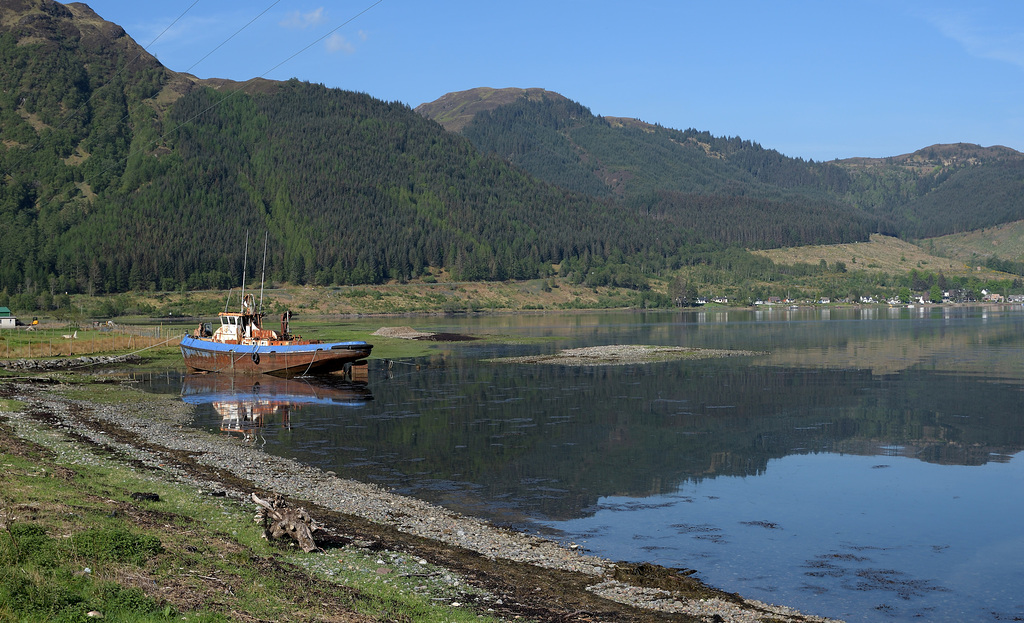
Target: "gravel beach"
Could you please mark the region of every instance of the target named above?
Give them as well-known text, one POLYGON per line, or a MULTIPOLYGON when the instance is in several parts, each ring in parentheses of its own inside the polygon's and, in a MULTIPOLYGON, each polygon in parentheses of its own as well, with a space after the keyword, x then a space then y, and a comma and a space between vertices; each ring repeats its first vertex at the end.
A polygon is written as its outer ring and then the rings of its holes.
MULTIPOLYGON (((140 395, 138 400, 92 402, 69 398, 74 385, 42 379, 4 380, 4 396, 27 404, 27 409, 0 414, 19 435, 28 435, 42 424, 65 433, 75 443, 99 447, 160 477, 186 483, 204 490, 221 492, 248 505, 250 493, 277 494, 305 508, 333 534, 378 552, 382 548, 412 552, 437 564, 448 564, 451 572, 480 578, 476 582, 506 601, 533 594, 529 619, 570 621, 615 620, 783 621, 830 621, 786 608, 764 604, 704 586, 688 573, 645 565, 615 563, 539 537, 509 530, 371 485, 350 480, 265 453, 235 437, 210 434, 190 427, 192 407, 172 397, 140 395), (595 619, 593 604, 587 611, 565 612, 565 605, 590 599, 604 604, 595 619), (565 592, 544 597, 551 582, 540 578, 558 577, 565 592), (523 578, 538 577, 537 588, 522 587, 523 578)), ((89 392, 139 392, 128 385, 93 385, 89 392)))
POLYGON ((487 360, 496 363, 523 364, 552 364, 570 366, 587 366, 632 365, 684 359, 702 359, 760 355, 765 353, 751 351, 644 345, 607 345, 567 349, 551 354, 498 358, 487 360))

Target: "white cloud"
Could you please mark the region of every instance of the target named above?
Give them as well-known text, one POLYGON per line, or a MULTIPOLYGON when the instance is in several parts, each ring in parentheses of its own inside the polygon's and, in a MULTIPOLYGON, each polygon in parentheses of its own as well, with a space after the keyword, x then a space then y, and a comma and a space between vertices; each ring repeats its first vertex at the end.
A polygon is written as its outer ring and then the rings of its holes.
POLYGON ((355 46, 342 35, 335 33, 328 38, 326 42, 327 49, 331 52, 343 52, 347 54, 351 54, 355 52, 355 46))
POLYGON ((1024 31, 1010 28, 1004 23, 983 23, 979 14, 970 14, 960 11, 948 11, 932 13, 927 19, 940 33, 962 45, 966 52, 975 57, 1002 61, 1024 68, 1024 31))
POLYGON ((283 27, 290 29, 304 29, 324 22, 326 18, 323 6, 311 12, 305 13, 298 11, 289 12, 286 16, 279 24, 283 27))

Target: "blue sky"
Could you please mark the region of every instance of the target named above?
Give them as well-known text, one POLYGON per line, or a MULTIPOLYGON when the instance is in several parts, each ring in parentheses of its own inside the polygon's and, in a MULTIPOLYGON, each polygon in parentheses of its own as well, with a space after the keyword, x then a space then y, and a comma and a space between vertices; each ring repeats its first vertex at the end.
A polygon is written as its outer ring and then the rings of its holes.
POLYGON ((450 92, 479 87, 539 87, 560 93, 600 115, 632 117, 678 129, 695 128, 720 136, 740 136, 793 157, 820 160, 858 156, 881 157, 911 152, 935 143, 965 142, 1024 149, 1024 3, 1016 0, 959 2, 950 0, 746 1, 692 2, 681 0, 632 3, 572 0, 467 1, 350 0, 91 0, 88 4, 102 17, 119 25, 171 69, 201 76, 245 80, 257 76, 275 79, 297 78, 417 106, 450 92))

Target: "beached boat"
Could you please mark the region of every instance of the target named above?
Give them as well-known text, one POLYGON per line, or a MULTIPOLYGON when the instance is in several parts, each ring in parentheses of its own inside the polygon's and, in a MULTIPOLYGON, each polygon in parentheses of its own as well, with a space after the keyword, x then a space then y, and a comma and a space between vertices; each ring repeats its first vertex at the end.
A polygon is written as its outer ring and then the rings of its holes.
POLYGON ((264 374, 286 377, 348 371, 352 365, 365 365, 364 359, 370 355, 372 345, 362 341, 330 342, 303 339, 289 332, 290 312, 282 314, 280 332, 262 328, 264 314, 256 310, 253 295, 245 294, 240 312, 219 312, 220 326, 213 332, 208 325, 201 325, 189 335, 184 336, 181 342, 181 350, 186 366, 193 371, 264 374))

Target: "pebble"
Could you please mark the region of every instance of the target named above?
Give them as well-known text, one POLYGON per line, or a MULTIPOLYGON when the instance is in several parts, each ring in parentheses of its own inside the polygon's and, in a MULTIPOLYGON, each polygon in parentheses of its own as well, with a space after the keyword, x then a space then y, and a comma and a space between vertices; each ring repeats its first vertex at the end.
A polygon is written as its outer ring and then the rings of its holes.
POLYGON ((89 366, 139 362, 142 358, 138 355, 128 354, 115 356, 83 356, 75 358, 41 359, 30 359, 0 360, 0 367, 8 370, 27 371, 41 371, 64 370, 82 368, 89 366))
MULTIPOLYGON (((829 622, 834 621, 750 600, 739 604, 717 599, 689 600, 660 589, 643 588, 610 579, 616 566, 611 561, 583 553, 579 547, 567 547, 547 539, 493 526, 476 518, 465 516, 420 500, 394 494, 375 485, 344 479, 284 458, 271 456, 235 437, 214 435, 188 427, 192 417, 191 407, 181 402, 153 400, 126 405, 84 405, 90 417, 108 420, 153 445, 191 453, 198 462, 244 476, 259 488, 380 523, 390 525, 404 532, 472 550, 486 556, 583 574, 594 578, 594 583, 588 590, 609 599, 636 607, 715 620, 743 623, 761 621, 829 622)), ((223 482, 196 482, 193 476, 167 464, 163 456, 146 449, 124 444, 77 422, 70 406, 76 402, 53 393, 38 393, 27 387, 18 387, 15 398, 30 405, 25 411, 4 413, 18 434, 26 437, 39 432, 26 417, 26 411, 45 411, 61 422, 58 426, 90 437, 95 442, 118 449, 131 458, 143 462, 204 491, 224 491, 223 482)), ((382 565, 414 569, 429 569, 426 559, 400 560, 369 559, 373 573, 390 578, 392 571, 380 571, 382 565)), ((92 455, 73 444, 53 444, 72 462, 88 463, 97 461, 92 455)), ((453 588, 461 585, 458 577, 444 570, 444 581, 453 588)), ((249 492, 227 490, 227 495, 248 503, 249 492)), ((315 555, 306 558, 308 564, 317 564, 315 555)), ((321 556, 321 565, 328 560, 321 556)))

